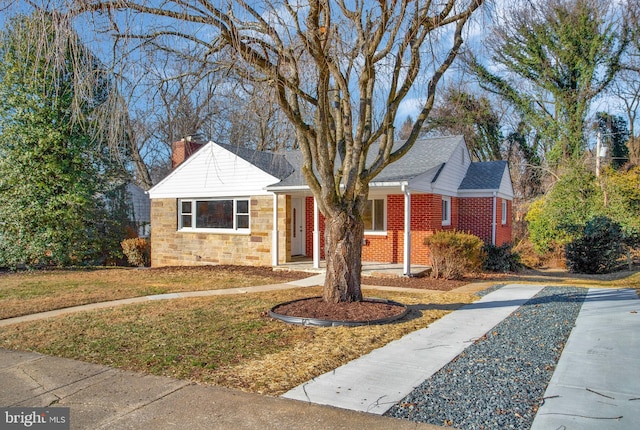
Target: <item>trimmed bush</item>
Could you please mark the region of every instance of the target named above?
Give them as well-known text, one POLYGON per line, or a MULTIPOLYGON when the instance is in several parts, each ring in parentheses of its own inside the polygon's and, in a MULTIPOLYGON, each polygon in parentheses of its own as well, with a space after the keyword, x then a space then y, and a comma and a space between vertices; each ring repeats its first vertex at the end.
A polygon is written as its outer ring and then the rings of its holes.
POLYGON ((482 249, 483 243, 481 239, 476 236, 466 233, 455 231, 440 231, 431 236, 427 237, 424 242, 430 249, 432 270, 431 275, 434 278, 455 279, 461 279, 467 273, 478 271, 481 267, 483 258, 483 253, 482 249))
POLYGON ((624 254, 624 236, 620 225, 614 221, 607 217, 597 216, 588 221, 584 228, 583 235, 566 246, 566 253, 567 266, 570 271, 576 273, 588 273, 592 274, 609 273, 619 267, 620 263, 620 259, 624 254))
POLYGON ((482 265, 483 271, 498 272, 515 272, 521 269, 522 266, 519 254, 512 251, 512 244, 505 244, 498 246, 491 244, 485 244, 483 247, 483 251, 485 255, 482 265))
POLYGON ((148 240, 144 238, 132 238, 130 239, 126 239, 121 242, 122 249, 130 265, 142 267, 150 265, 150 244, 148 240))

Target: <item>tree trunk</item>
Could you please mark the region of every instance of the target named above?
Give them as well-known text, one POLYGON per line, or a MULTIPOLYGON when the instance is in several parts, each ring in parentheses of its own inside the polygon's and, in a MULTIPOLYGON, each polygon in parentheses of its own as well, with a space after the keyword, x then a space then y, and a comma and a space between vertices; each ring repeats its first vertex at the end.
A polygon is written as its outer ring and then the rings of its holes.
POLYGON ((332 303, 362 301, 361 284, 361 268, 362 242, 364 234, 363 220, 344 211, 337 216, 326 220, 325 241, 326 277, 323 292, 323 299, 327 302, 332 303))

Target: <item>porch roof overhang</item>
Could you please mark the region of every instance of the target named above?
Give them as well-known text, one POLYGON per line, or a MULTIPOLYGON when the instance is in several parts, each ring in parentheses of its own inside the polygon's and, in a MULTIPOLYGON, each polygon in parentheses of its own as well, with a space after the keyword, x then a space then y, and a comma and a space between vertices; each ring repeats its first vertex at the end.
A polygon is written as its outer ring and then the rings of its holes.
MULTIPOLYGON (((405 188, 407 188, 418 191, 428 192, 433 190, 423 190, 419 188, 415 188, 410 185, 412 181, 408 181, 395 181, 385 182, 387 181, 371 182, 368 187, 378 190, 383 189, 387 189, 391 191, 401 191, 405 188)), ((302 194, 311 195, 311 189, 306 185, 294 185, 296 186, 275 184, 265 187, 266 191, 276 194, 302 194)))
POLYGON ((280 186, 276 185, 266 186, 264 190, 275 194, 287 194, 308 195, 312 195, 311 191, 309 187, 305 185, 289 186, 280 186))
MULTIPOLYGON (((410 249, 411 245, 411 193, 408 181, 396 181, 394 182, 374 182, 370 184, 370 188, 398 191, 404 195, 404 225, 405 225, 403 237, 404 248, 403 269, 405 275, 411 276, 411 253, 410 249)), ((305 195, 311 194, 308 186, 280 186, 274 185, 265 188, 273 193, 274 198, 273 205, 273 225, 272 262, 273 266, 278 266, 278 194, 305 195)), ((314 197, 313 220, 313 268, 319 268, 320 244, 319 219, 319 209, 317 203, 314 197)))

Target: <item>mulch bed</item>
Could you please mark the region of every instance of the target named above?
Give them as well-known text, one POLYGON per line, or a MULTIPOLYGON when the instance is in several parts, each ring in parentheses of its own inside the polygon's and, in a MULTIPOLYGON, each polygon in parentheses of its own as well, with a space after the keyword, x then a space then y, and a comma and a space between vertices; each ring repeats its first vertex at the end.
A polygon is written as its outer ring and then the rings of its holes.
POLYGON ((169 266, 146 269, 158 273, 165 273, 169 274, 181 272, 206 273, 221 272, 231 275, 270 277, 275 279, 274 283, 284 283, 309 277, 315 274, 299 271, 290 271, 286 270, 278 271, 274 271, 271 267, 265 266, 219 265, 204 265, 200 266, 169 266))
POLYGON ((389 318, 400 314, 406 311, 404 307, 392 304, 368 301, 345 303, 329 303, 325 302, 319 297, 309 298, 310 299, 299 300, 277 306, 274 310, 277 314, 293 317, 298 317, 332 321, 347 321, 351 322, 364 321, 372 321, 389 318))
MULTIPOLYGON (((279 305, 273 311, 284 316, 333 321, 343 321, 348 322, 371 321, 389 318, 400 314, 405 311, 403 307, 383 303, 369 302, 340 303, 336 304, 324 302, 321 298, 312 298, 279 305)), ((480 274, 475 277, 461 280, 451 280, 435 279, 428 277, 367 276, 362 278, 362 285, 398 287, 444 291, 449 291, 472 282, 496 280, 504 278, 504 275, 484 275, 480 274)))
POLYGON ((479 274, 473 277, 466 277, 461 280, 455 280, 435 279, 428 276, 422 277, 379 276, 362 276, 362 285, 400 287, 409 288, 435 290, 442 291, 450 291, 454 289, 473 282, 497 281, 505 278, 506 275, 498 274, 491 274, 489 275, 479 274))

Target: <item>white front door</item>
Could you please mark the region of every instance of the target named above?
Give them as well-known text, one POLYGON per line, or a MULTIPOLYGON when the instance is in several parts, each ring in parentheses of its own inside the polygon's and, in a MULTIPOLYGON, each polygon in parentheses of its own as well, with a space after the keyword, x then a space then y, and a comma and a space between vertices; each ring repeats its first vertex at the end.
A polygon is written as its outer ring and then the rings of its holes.
POLYGON ((291 202, 292 208, 292 213, 291 220, 292 218, 291 235, 291 256, 300 255, 305 255, 305 232, 304 199, 298 198, 292 198, 291 202))

